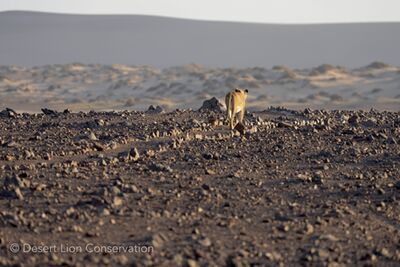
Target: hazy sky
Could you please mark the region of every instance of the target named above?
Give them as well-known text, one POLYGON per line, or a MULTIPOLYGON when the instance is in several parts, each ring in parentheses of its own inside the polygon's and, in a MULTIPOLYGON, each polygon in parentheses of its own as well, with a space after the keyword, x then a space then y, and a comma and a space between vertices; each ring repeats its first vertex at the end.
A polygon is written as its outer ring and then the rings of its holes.
POLYGON ((0 10, 28 10, 70 13, 99 14, 135 14, 158 15, 187 18, 214 20, 259 22, 284 23, 308 23, 331 22, 360 22, 383 21, 400 21, 400 0, 0 0, 0 10))

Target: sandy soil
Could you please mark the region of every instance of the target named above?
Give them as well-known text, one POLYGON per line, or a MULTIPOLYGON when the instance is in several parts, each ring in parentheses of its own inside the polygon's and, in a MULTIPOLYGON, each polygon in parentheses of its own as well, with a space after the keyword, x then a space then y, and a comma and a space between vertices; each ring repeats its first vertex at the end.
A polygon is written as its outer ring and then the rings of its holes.
POLYGON ((221 125, 224 115, 220 112, 181 110, 168 113, 120 112, 58 113, 48 111, 44 114, 16 114, 11 111, 0 112, 0 238, 0 265, 5 266, 293 266, 398 266, 400 262, 400 211, 398 203, 400 196, 400 112, 305 110, 301 112, 275 108, 246 115, 246 128, 241 134, 221 125), (120 251, 95 252, 106 246, 120 251), (42 248, 51 252, 33 252, 42 248), (134 250, 125 253, 122 248, 134 250))
POLYGON ((39 112, 42 107, 61 109, 69 108, 74 111, 107 110, 146 110, 149 105, 159 105, 170 112, 176 108, 189 108, 200 107, 203 101, 211 97, 216 97, 222 100, 227 92, 236 87, 249 88, 248 107, 253 110, 263 110, 270 106, 282 106, 298 109, 310 108, 317 109, 360 109, 367 110, 371 108, 398 111, 400 107, 400 68, 379 62, 375 62, 367 66, 356 69, 346 69, 338 66, 324 65, 309 69, 293 69, 283 66, 276 66, 271 69, 259 68, 208 68, 195 64, 161 69, 145 66, 109 65, 88 65, 78 64, 52 65, 30 68, 11 66, 0 66, 0 108, 10 107, 21 111, 39 112))

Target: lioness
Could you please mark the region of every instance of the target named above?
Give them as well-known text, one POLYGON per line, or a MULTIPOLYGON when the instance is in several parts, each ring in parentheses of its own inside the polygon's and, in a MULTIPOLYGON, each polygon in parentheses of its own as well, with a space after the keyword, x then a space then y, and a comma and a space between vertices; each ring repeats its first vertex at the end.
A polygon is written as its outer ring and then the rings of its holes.
POLYGON ((230 92, 226 95, 225 99, 227 110, 227 119, 229 122, 230 129, 234 129, 235 125, 234 124, 235 117, 238 112, 240 112, 239 118, 239 122, 242 123, 244 117, 245 111, 245 103, 247 98, 248 92, 247 88, 244 90, 237 88, 236 89, 230 92))

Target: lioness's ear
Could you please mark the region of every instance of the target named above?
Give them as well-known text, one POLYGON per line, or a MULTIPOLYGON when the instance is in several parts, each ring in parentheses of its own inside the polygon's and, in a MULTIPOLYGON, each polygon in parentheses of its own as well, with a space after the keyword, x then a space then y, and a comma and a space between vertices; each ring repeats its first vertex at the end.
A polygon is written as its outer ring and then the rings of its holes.
POLYGON ((249 92, 248 89, 245 89, 245 93, 247 94, 249 92))

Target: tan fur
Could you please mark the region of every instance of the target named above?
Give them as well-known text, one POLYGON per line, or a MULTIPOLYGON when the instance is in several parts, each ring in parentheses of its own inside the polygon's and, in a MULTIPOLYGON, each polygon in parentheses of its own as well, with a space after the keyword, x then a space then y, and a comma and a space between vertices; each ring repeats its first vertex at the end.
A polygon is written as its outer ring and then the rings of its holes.
POLYGON ((227 119, 229 122, 230 129, 234 129, 235 125, 235 120, 236 114, 240 112, 239 117, 239 122, 242 123, 243 121, 244 116, 245 112, 245 104, 247 97, 248 93, 247 89, 243 90, 238 88, 226 94, 225 101, 227 109, 227 119))

